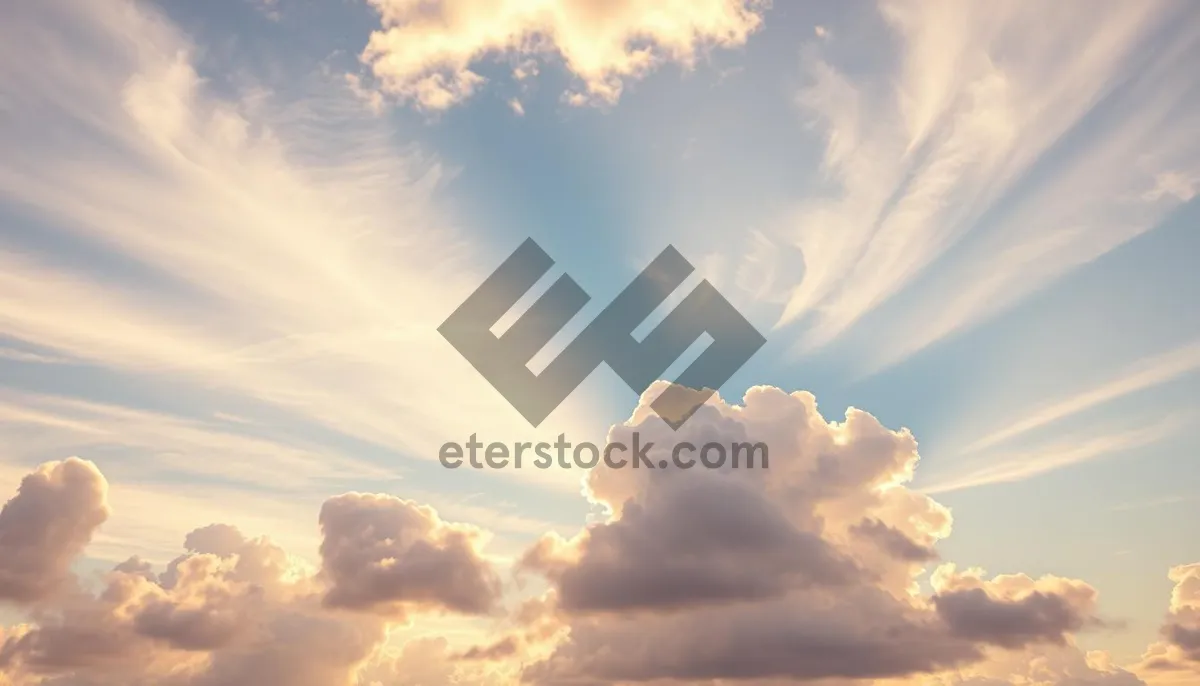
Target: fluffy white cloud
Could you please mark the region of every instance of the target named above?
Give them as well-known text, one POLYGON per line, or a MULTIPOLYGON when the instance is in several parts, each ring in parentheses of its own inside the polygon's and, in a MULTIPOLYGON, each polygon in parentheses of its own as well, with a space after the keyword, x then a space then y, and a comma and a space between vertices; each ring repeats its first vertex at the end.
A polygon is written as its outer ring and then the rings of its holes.
POLYGON ((639 0, 612 3, 587 0, 369 0, 382 17, 382 28, 372 35, 361 57, 385 92, 429 110, 443 110, 473 95, 485 80, 473 67, 487 55, 501 55, 522 60, 513 75, 519 80, 532 73, 528 59, 557 55, 570 73, 581 81, 582 89, 565 94, 567 101, 579 105, 593 101, 608 103, 617 101, 627 80, 640 78, 666 61, 691 67, 701 50, 711 46, 729 47, 743 44, 761 24, 765 0, 639 0))

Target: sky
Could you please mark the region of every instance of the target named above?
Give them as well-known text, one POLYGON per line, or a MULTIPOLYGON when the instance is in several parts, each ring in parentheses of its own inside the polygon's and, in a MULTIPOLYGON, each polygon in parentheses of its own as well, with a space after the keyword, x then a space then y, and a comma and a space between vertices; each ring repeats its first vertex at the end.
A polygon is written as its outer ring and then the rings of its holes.
MULTIPOLYGON (((894 686, 1147 686, 1200 683, 1200 548, 1187 522, 1199 519, 1200 277, 1200 115, 1200 6, 1186 0, 1030 2, 706 0, 19 0, 0 7, 0 503, 0 686, 92 684, 444 686, 455 683, 894 686), (436 331, 443 320, 527 237, 556 263, 501 327, 566 273, 591 299, 529 364, 541 369, 662 250, 672 245, 697 268, 669 303, 708 280, 767 340, 681 432, 694 437, 765 436, 775 470, 447 469, 437 459, 443 443, 538 441, 563 434, 575 443, 664 430, 642 397, 603 365, 534 428, 436 331)), ((662 375, 669 380, 700 352, 696 347, 662 375)))

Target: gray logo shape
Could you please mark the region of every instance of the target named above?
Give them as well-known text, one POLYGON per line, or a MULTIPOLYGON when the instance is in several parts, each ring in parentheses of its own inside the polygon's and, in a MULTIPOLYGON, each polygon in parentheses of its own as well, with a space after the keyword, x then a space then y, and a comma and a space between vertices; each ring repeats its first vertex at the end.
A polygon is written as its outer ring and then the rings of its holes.
POLYGON ((702 282, 639 343, 631 334, 695 269, 672 245, 666 248, 537 376, 526 365, 591 299, 576 282, 564 274, 499 338, 490 329, 552 268, 554 260, 531 239, 527 239, 437 329, 535 428, 602 363, 607 363, 639 396, 705 332, 713 341, 652 404, 652 409, 676 430, 765 343, 765 338, 706 280, 702 282))

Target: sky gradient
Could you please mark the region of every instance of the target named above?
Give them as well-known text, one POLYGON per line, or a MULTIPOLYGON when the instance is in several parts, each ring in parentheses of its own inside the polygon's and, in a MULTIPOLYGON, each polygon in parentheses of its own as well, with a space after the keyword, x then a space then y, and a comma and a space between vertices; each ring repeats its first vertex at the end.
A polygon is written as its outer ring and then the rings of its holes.
POLYGON ((442 686, 457 683, 894 686, 1147 686, 1200 683, 1200 547, 1186 522, 1200 519, 1200 308, 1200 205, 1200 6, 1185 0, 1089 3, 724 0, 16 0, 0 7, 0 501, 0 685, 223 684, 442 686), (592 299, 529 365, 539 370, 668 244, 698 267, 671 302, 707 278, 768 340, 683 431, 695 436, 769 436, 774 469, 761 473, 445 469, 436 458, 445 441, 589 440, 660 429, 640 398, 603 365, 541 425, 533 429, 435 329, 527 237, 556 260, 540 289, 567 272, 592 299))

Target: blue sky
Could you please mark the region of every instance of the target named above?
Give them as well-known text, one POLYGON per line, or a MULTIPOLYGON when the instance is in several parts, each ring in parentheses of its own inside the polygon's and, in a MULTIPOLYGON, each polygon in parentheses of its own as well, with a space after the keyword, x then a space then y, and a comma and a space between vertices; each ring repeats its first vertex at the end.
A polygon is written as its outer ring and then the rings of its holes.
MULTIPOLYGON (((381 41, 396 61, 371 62, 363 52, 388 2, 160 1, 124 13, 70 12, 59 2, 13 12, 47 31, 0 35, 0 343, 0 484, 10 491, 33 465, 75 454, 97 462, 111 481, 116 513, 87 554, 98 565, 137 553, 165 563, 188 528, 221 518, 304 551, 316 540, 314 513, 326 496, 354 489, 428 501, 447 518, 493 528, 498 556, 511 558, 542 532, 575 532, 594 509, 579 493, 580 474, 449 472, 436 463, 436 445, 472 434, 512 443, 533 431, 432 330, 524 238, 533 237, 593 298, 579 322, 603 305, 669 242, 767 335, 767 345, 720 390, 731 403, 756 384, 811 391, 831 422, 852 405, 916 436, 922 457, 912 484, 952 510, 955 533, 938 546, 943 558, 970 567, 1084 578, 1100 591, 1104 613, 1128 624, 1079 638, 1129 662, 1155 637, 1173 585, 1164 570, 1200 558, 1185 523, 1200 518, 1200 470, 1195 469, 1200 358, 1198 191, 1200 184, 1199 88, 1191 68, 1200 53, 1200 7, 1187 2, 1103 3, 1104 11, 889 3, 753 3, 750 25, 660 24, 644 41, 666 46, 647 69, 624 70, 597 32, 562 30, 556 50, 497 47, 467 14, 445 25, 445 50, 381 41), (455 49, 479 84, 448 102, 412 93, 429 74, 460 75, 455 49)), ((636 406, 637 397, 603 366, 537 431, 598 440, 636 406)))

